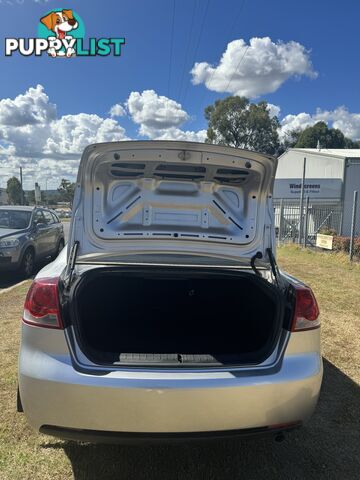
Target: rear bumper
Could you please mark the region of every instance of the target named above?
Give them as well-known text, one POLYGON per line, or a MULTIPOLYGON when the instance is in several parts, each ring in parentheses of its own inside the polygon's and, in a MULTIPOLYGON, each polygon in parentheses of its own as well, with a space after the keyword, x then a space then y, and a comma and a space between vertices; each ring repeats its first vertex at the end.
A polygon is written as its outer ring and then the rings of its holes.
MULTIPOLYGON (((64 332, 28 326, 23 326, 23 336, 19 368, 19 382, 21 398, 25 414, 30 424, 37 430, 45 426, 60 427, 59 432, 71 430, 73 438, 83 438, 81 431, 115 432, 119 434, 155 434, 207 432, 218 432, 262 428, 275 425, 307 420, 316 406, 322 379, 322 360, 318 351, 299 353, 287 346, 291 353, 284 356, 280 369, 272 373, 245 374, 240 371, 164 371, 132 369, 96 374, 83 373, 74 369, 67 348, 64 332), (41 351, 37 346, 47 344, 51 354, 41 351)), ((300 333, 304 339, 316 337, 316 341, 304 340, 312 347, 318 343, 318 331, 300 333)))
POLYGON ((96 443, 125 444, 154 443, 174 443, 195 441, 208 440, 218 440, 230 438, 245 438, 255 436, 265 436, 270 435, 275 436, 295 429, 301 427, 301 422, 293 422, 295 423, 271 428, 266 427, 262 428, 242 429, 238 430, 195 432, 167 433, 144 433, 122 432, 114 432, 95 430, 85 430, 75 429, 46 425, 40 426, 40 432, 45 434, 54 436, 66 440, 78 441, 96 443))

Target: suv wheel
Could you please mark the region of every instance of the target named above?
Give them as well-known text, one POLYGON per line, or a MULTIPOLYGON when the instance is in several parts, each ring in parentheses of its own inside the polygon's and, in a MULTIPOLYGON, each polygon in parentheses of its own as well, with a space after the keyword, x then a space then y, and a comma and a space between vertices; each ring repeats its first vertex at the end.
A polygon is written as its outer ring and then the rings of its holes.
POLYGON ((34 253, 32 249, 27 249, 29 250, 26 250, 23 256, 21 267, 21 271, 26 277, 30 277, 33 272, 34 266, 34 253))

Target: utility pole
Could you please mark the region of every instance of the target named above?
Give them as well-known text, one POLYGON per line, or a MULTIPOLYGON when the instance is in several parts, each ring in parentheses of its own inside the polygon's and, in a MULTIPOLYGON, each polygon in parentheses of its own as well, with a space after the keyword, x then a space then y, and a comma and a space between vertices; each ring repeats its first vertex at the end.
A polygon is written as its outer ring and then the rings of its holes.
POLYGON ((301 187, 300 202, 300 209, 299 207, 300 212, 299 219, 299 236, 298 243, 300 244, 302 243, 303 231, 303 214, 304 194, 304 186, 306 171, 306 157, 304 157, 303 166, 303 170, 301 187))
POLYGON ((351 225, 350 246, 349 251, 349 256, 351 262, 353 260, 354 250, 354 241, 356 233, 356 227, 357 209, 358 195, 358 191, 354 191, 353 196, 352 218, 351 225))
POLYGON ((304 246, 306 249, 307 245, 308 235, 309 211, 309 197, 307 194, 306 200, 305 213, 304 238, 304 246))
POLYGON ((21 191, 21 205, 24 205, 24 196, 23 185, 23 181, 22 166, 20 166, 20 175, 21 191))

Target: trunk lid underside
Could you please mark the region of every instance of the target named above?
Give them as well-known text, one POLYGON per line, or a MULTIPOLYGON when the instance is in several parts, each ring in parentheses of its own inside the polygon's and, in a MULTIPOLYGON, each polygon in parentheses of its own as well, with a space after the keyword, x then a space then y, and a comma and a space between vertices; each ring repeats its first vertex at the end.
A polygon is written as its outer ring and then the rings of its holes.
POLYGON ((74 214, 70 235, 70 247, 75 241, 79 242, 78 259, 99 255, 136 251, 190 251, 196 253, 224 254, 234 257, 250 257, 260 250, 265 256, 265 249, 271 247, 272 202, 271 195, 277 160, 269 156, 232 148, 197 143, 152 141, 148 142, 122 142, 87 146, 81 161, 74 202, 74 214))

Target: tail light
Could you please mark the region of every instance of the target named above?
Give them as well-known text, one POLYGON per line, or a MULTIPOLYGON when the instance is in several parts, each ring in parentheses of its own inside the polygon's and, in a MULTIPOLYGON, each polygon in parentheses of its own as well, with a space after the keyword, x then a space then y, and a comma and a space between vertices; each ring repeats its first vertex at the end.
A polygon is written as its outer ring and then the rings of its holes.
POLYGON ((58 293, 58 278, 42 278, 34 280, 29 290, 25 301, 23 317, 23 321, 27 324, 42 327, 58 329, 62 329, 63 327, 60 314, 60 309, 58 293))
POLYGON ((301 286, 294 286, 295 294, 295 308, 291 331, 301 331, 314 329, 320 326, 319 310, 317 302, 314 295, 312 291, 309 287, 301 286))

